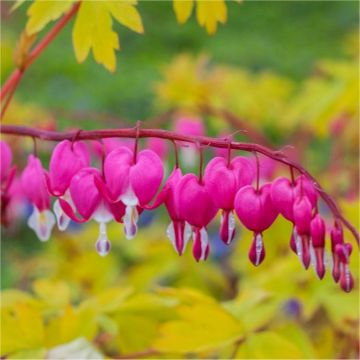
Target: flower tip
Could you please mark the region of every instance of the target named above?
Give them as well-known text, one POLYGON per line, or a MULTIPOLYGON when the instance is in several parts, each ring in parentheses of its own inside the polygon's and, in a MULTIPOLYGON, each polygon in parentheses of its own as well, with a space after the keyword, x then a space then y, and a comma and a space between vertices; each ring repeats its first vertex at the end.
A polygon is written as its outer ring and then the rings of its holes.
POLYGON ((261 234, 255 234, 254 237, 253 241, 248 254, 250 260, 254 266, 259 266, 263 261, 265 257, 265 250, 261 234))

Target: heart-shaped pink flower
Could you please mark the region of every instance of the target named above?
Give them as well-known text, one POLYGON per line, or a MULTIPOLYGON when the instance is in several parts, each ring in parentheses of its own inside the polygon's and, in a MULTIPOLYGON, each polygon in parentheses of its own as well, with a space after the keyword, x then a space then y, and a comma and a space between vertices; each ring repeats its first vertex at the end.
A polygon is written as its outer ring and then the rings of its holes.
POLYGON ((98 183, 100 189, 105 197, 110 201, 115 202, 121 200, 126 206, 126 210, 124 218, 124 227, 126 238, 131 239, 136 235, 137 227, 138 213, 137 206, 145 207, 153 198, 157 192, 162 181, 164 172, 162 161, 156 153, 150 150, 145 150, 141 151, 137 154, 136 158, 131 150, 125 147, 121 147, 108 154, 105 160, 104 167, 104 172, 106 183, 105 187, 98 183))
POLYGON ((29 227, 33 229, 41 241, 45 241, 49 239, 53 227, 55 223, 55 219, 54 216, 50 210, 50 197, 47 190, 43 168, 40 160, 33 155, 29 155, 27 165, 21 175, 21 185, 24 194, 27 198, 34 206, 33 212, 28 220, 29 227))
POLYGON ((197 261, 207 259, 209 252, 209 245, 206 227, 215 216, 218 210, 218 208, 213 201, 211 196, 204 184, 199 182, 198 177, 194 174, 186 174, 180 181, 177 188, 179 201, 180 216, 191 225, 192 225, 194 230, 193 235, 193 255, 197 261))
POLYGON ((99 223, 99 236, 96 245, 96 249, 101 256, 107 255, 110 250, 110 242, 107 236, 106 224, 113 219, 114 219, 120 223, 125 213, 125 206, 119 201, 113 204, 108 203, 103 197, 95 183, 95 178, 102 177, 98 169, 88 167, 78 171, 72 179, 69 188, 72 202, 70 203, 63 199, 59 200, 61 206, 66 215, 74 221, 81 223, 93 219, 99 223), (74 209, 77 210, 81 217, 76 216, 74 209))
POLYGON ((11 149, 10 148, 6 142, 2 141, 0 141, 0 157, 1 155, 0 168, 1 188, 5 187, 3 186, 6 182, 11 170, 12 158, 13 158, 11 149))
POLYGON ((278 215, 278 212, 272 201, 271 194, 271 184, 269 183, 264 185, 258 190, 249 185, 242 188, 237 192, 234 203, 236 214, 245 227, 254 232, 254 238, 249 253, 249 259, 256 267, 262 262, 265 256, 265 250, 262 238, 262 232, 269 228, 275 220, 278 215))
POLYGON ((206 167, 204 179, 206 190, 210 193, 215 204, 218 208, 222 209, 222 214, 220 230, 220 237, 225 244, 229 244, 235 236, 235 220, 233 214, 235 196, 238 190, 246 185, 251 184, 255 177, 255 170, 251 162, 246 158, 238 156, 236 157, 228 164, 224 158, 220 157, 216 157, 211 160, 206 167))
POLYGON ((311 182, 303 175, 301 175, 296 179, 294 184, 288 179, 284 177, 280 177, 275 180, 272 184, 271 188, 271 192, 272 200, 275 206, 282 215, 289 221, 294 222, 293 206, 294 206, 295 199, 301 196, 301 194, 308 197, 308 198, 313 209, 316 205, 317 201, 317 194, 316 190, 311 182))
MULTIPOLYGON (((64 140, 57 145, 54 149, 50 160, 49 169, 49 175, 46 177, 48 190, 53 196, 60 197, 71 203, 70 195, 68 189, 73 176, 81 169, 90 165, 90 156, 86 144, 81 141, 71 142, 67 140, 64 140)), ((57 224, 60 231, 65 231, 70 222, 70 218, 63 212, 58 199, 54 203, 54 212, 56 216, 57 224)))

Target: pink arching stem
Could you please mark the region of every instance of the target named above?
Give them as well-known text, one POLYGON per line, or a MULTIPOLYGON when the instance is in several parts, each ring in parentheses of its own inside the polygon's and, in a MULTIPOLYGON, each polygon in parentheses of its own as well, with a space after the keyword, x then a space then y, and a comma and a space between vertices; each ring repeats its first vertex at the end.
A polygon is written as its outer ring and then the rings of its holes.
MULTIPOLYGON (((48 141, 53 141, 72 140, 77 132, 78 134, 77 140, 94 140, 113 137, 128 138, 152 138, 166 139, 170 141, 179 141, 192 143, 198 146, 208 146, 218 148, 229 148, 229 141, 211 137, 186 135, 170 131, 159 129, 141 129, 137 128, 121 129, 84 130, 79 133, 76 131, 57 132, 37 129, 29 127, 12 125, 0 125, 0 133, 19 136, 26 136, 48 141)), ((313 176, 304 168, 301 165, 290 159, 281 151, 272 150, 262 145, 252 143, 236 142, 231 142, 230 147, 235 150, 260 153, 295 169, 300 173, 304 175, 312 181, 318 192, 333 214, 336 220, 340 220, 344 225, 353 235, 359 245, 359 235, 356 229, 343 216, 337 205, 331 196, 325 192, 325 191, 313 176)))

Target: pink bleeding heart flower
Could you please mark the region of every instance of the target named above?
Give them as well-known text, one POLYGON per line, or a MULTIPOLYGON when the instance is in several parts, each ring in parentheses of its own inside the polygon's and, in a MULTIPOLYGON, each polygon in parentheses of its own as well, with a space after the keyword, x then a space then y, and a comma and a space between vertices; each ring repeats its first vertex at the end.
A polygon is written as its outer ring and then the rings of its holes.
POLYGON ((123 220, 124 224, 125 235, 129 239, 133 238, 136 234, 137 230, 137 222, 139 214, 138 210, 138 206, 145 207, 153 198, 157 192, 162 181, 164 172, 162 161, 156 153, 150 150, 144 150, 139 152, 135 158, 133 152, 124 146, 111 152, 106 158, 104 164, 104 173, 106 182, 106 186, 100 182, 98 184, 99 188, 106 198, 111 202, 115 202, 121 200, 126 206, 125 216, 123 220))
POLYGON ((184 219, 180 213, 180 206, 178 189, 178 185, 183 176, 180 168, 175 168, 167 180, 163 188, 157 197, 153 205, 145 207, 148 209, 152 209, 156 208, 162 204, 165 204, 170 217, 171 221, 167 229, 167 236, 180 256, 184 253, 187 243, 191 236, 191 227, 184 219))
MULTIPOLYGON (((300 175, 293 183, 288 179, 284 177, 279 177, 272 183, 271 192, 272 199, 275 206, 282 215, 285 218, 290 221, 294 224, 294 217, 293 208, 295 200, 302 195, 308 197, 313 209, 316 205, 317 201, 317 193, 315 188, 311 182, 304 175, 300 175)), ((290 244, 291 249, 297 254, 296 239, 296 230, 294 227, 291 235, 290 244)))
POLYGON ((271 192, 272 200, 275 206, 281 214, 289 221, 294 222, 293 208, 295 200, 302 195, 307 196, 312 206, 315 207, 317 202, 317 194, 316 190, 311 182, 303 175, 300 175, 293 184, 289 179, 284 177, 280 177, 274 180, 271 187, 271 192))
MULTIPOLYGON (((90 165, 90 156, 86 144, 81 141, 72 142, 65 140, 58 144, 54 149, 50 160, 49 169, 49 176, 46 178, 49 192, 54 196, 63 198, 64 199, 71 204, 72 203, 68 189, 73 176, 81 169, 90 165)), ((54 213, 55 213, 59 230, 64 231, 68 226, 70 222, 70 218, 63 212, 58 199, 54 203, 54 213)))
POLYGON ((215 157, 209 162, 205 170, 205 186, 208 192, 210 193, 215 204, 218 208, 222 209, 222 213, 220 231, 220 237, 225 244, 230 244, 235 235, 235 219, 233 214, 234 204, 234 199, 236 194, 239 189, 247 185, 251 184, 255 177, 255 170, 252 164, 247 158, 238 156, 236 157, 228 164, 227 160, 221 157, 215 157))
POLYGON ((6 184, 11 171, 12 158, 13 158, 11 149, 10 148, 6 142, 2 141, 0 141, 0 157, 1 155, 0 170, 1 186, 3 189, 3 184, 6 184))
POLYGON ((16 167, 12 165, 12 152, 10 148, 6 142, 0 140, 0 154, 1 158, 0 167, 1 189, 1 224, 6 225, 8 224, 8 206, 11 200, 10 191, 16 172, 16 167))
POLYGON ((49 239, 52 229, 55 224, 55 218, 50 210, 50 196, 49 196, 45 180, 44 171, 40 160, 31 154, 28 158, 28 162, 26 167, 23 171, 21 177, 21 184, 24 194, 33 205, 34 209, 28 220, 28 226, 33 229, 40 240, 45 241, 49 239))
POLYGON ((294 225, 294 238, 296 250, 298 256, 301 260, 305 268, 308 269, 311 260, 310 249, 310 226, 312 218, 312 206, 310 201, 307 196, 301 196, 295 200, 293 207, 294 225))
POLYGON ((344 239, 343 230, 341 226, 336 221, 330 232, 331 244, 331 245, 333 264, 332 275, 335 282, 338 282, 340 277, 340 261, 335 249, 338 244, 340 245, 344 243, 344 239))
POLYGON ((340 275, 339 282, 342 289, 346 292, 350 292, 352 289, 354 285, 354 281, 351 273, 349 267, 349 261, 352 250, 352 245, 349 243, 345 243, 341 244, 337 244, 335 247, 335 251, 338 257, 340 265, 340 275))
POLYGON ((271 194, 271 184, 269 183, 263 185, 258 191, 253 186, 248 185, 240 189, 236 194, 234 202, 236 214, 245 227, 254 232, 254 238, 249 253, 249 259, 256 267, 264 260, 265 254, 265 250, 263 242, 262 233, 264 231, 272 225, 279 214, 272 201, 271 194))
POLYGON ((324 255, 325 241, 325 236, 326 228, 325 223, 322 217, 317 213, 312 220, 310 225, 311 243, 310 247, 311 255, 314 251, 313 257, 313 261, 317 275, 321 279, 324 277, 325 273, 324 255))
POLYGON ((125 205, 119 201, 113 204, 108 203, 103 197, 95 183, 95 178, 102 177, 98 169, 88 167, 80 170, 73 177, 70 183, 69 191, 72 200, 72 204, 63 199, 58 199, 63 210, 73 221, 81 223, 93 219, 99 223, 99 236, 96 243, 97 252, 102 256, 107 255, 110 250, 110 242, 107 235, 106 224, 114 219, 120 223, 125 211, 125 205), (74 212, 74 208, 77 210, 81 217, 78 217, 74 212))
POLYGON ((210 251, 208 237, 206 228, 209 223, 215 216, 218 210, 218 208, 213 201, 211 195, 206 188, 203 182, 200 182, 198 178, 195 174, 187 174, 179 181, 177 189, 179 202, 180 216, 193 227, 193 255, 196 261, 202 260, 206 260, 210 251))

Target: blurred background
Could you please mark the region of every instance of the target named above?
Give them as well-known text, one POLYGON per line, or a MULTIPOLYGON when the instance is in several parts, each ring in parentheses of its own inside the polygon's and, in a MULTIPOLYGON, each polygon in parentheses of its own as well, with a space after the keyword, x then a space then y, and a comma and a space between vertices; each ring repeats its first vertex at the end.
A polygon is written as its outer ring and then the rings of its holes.
MULTIPOLYGON (((333 282, 330 268, 321 282, 311 267, 307 272, 288 247, 292 225, 280 217, 264 235, 266 258, 263 264, 255 269, 246 256, 253 236, 237 222, 237 235, 230 247, 223 245, 218 235, 220 215, 209 228, 212 253, 206 262, 196 263, 191 254, 190 245, 182 258, 176 254, 166 236, 169 220, 165 211, 144 212, 140 218, 140 232, 134 240, 126 241, 121 224, 114 223, 108 228, 113 250, 103 259, 93 249, 99 230, 96 223, 74 224, 63 234, 56 229, 48 242, 42 244, 25 224, 32 208, 19 199, 11 208, 12 223, 1 231, 2 267, 1 275, 3 320, 1 356, 12 358, 168 358, 359 358, 359 328, 358 249, 349 232, 345 231, 346 241, 352 242, 354 248, 350 266, 356 286, 349 295, 333 282)), ((223 137, 241 130, 233 139, 259 143, 284 151, 288 156, 301 162, 337 201, 348 219, 359 229, 359 183, 358 172, 359 126, 358 117, 359 79, 358 4, 354 2, 227 2, 228 20, 212 37, 197 23, 194 14, 184 26, 177 23, 172 2, 147 2, 137 4, 146 30, 144 35, 134 34, 114 21, 114 28, 120 35, 121 51, 117 52, 117 70, 113 75, 89 57, 84 64, 77 64, 71 41, 71 22, 27 71, 4 118, 5 124, 20 124, 52 130, 132 127, 140 119, 143 127, 179 130, 184 119, 193 121, 197 125, 181 131, 194 131, 216 137, 223 137)), ((14 49, 27 20, 28 1, 14 12, 9 12, 13 2, 3 1, 1 5, 1 83, 5 81, 14 67, 14 49)), ((1 137, 11 145, 19 173, 33 149, 32 141, 10 137, 1 137)), ((261 182, 268 182, 280 175, 288 176, 288 169, 261 157, 261 182)), ((155 147, 164 161, 169 175, 175 161, 171 144, 142 141, 141 147, 155 147)), ((196 152, 181 149, 181 167, 187 171, 198 171, 196 152)), ((46 168, 53 144, 38 141, 38 150, 46 168)), ((333 219, 325 205, 321 204, 320 209, 330 228, 333 219)), ((213 157, 215 152, 207 148, 206 159, 213 157)), ((95 148, 93 159, 95 166, 98 162, 95 148)), ((108 142, 109 149, 118 143, 108 142)))

